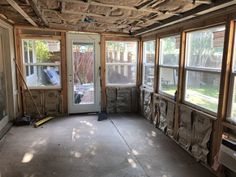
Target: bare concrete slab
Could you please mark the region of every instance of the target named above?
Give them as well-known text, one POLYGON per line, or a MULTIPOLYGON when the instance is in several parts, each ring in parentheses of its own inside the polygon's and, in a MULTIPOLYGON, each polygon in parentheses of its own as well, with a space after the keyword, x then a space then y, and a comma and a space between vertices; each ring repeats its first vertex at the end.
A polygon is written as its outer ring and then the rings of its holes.
POLYGON ((31 127, 13 127, 0 143, 0 177, 50 177, 54 176, 59 177, 186 177, 215 177, 207 169, 198 163, 188 154, 177 145, 169 138, 164 135, 145 120, 135 115, 116 115, 110 116, 110 119, 101 122, 97 122, 97 115, 81 115, 55 119, 36 129, 31 127))

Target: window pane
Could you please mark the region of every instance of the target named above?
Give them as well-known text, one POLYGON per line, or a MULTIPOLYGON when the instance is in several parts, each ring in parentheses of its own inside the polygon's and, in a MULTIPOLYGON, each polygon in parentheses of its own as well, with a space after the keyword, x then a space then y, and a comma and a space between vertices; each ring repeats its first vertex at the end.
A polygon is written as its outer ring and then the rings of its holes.
POLYGON ((217 112, 218 104, 219 91, 220 81, 220 74, 211 73, 203 72, 187 71, 187 73, 186 78, 187 78, 185 94, 185 100, 191 103, 201 107, 208 110, 215 112, 217 112))
POLYGON ((106 72, 107 84, 135 84, 136 82, 136 72, 137 52, 137 42, 129 42, 111 41, 107 41, 106 44, 106 72))
MULTIPOLYGON (((45 86, 56 86, 60 87, 60 76, 59 67, 57 66, 34 66, 33 65, 32 70, 26 78, 27 85, 30 87, 45 86)), ((32 68, 28 66, 27 65, 25 69, 27 69, 32 68)))
POLYGON ((144 75, 144 79, 143 84, 150 87, 153 87, 154 83, 154 65, 148 66, 144 65, 143 71, 144 75))
POLYGON ((179 59, 180 41, 180 37, 179 35, 177 36, 173 36, 165 38, 162 38, 160 41, 160 63, 161 65, 178 66, 179 64, 179 59))
POLYGON ((24 49, 23 47, 24 53, 24 59, 25 63, 60 63, 61 58, 60 45, 60 41, 58 40, 23 40, 24 49))
POLYGON ((106 71, 107 73, 106 77, 107 79, 107 83, 110 84, 135 84, 136 80, 136 65, 124 65, 118 64, 114 65, 110 64, 112 65, 107 65, 106 71))
POLYGON ((224 26, 219 26, 221 27, 216 27, 187 33, 187 43, 186 54, 187 66, 194 67, 204 68, 208 68, 221 69, 224 42, 225 28, 224 26))
POLYGON ((178 79, 178 70, 173 68, 168 68, 160 67, 160 87, 159 89, 160 91, 170 95, 174 96, 177 89, 178 79))
POLYGON ((155 42, 154 40, 152 41, 147 41, 143 43, 143 63, 150 63, 154 64, 155 62, 155 42))
POLYGON ((234 77, 234 86, 233 90, 234 88, 233 92, 233 96, 232 94, 233 98, 232 99, 234 100, 232 100, 231 115, 232 119, 234 119, 235 124, 236 122, 236 80, 235 79, 236 77, 234 77))
POLYGON ((152 88, 154 84, 154 73, 155 55, 155 40, 151 40, 153 41, 145 41, 143 44, 143 85, 147 86, 152 88))
POLYGON ((93 104, 94 102, 94 93, 95 95, 94 88, 94 49, 94 44, 92 43, 87 43, 73 42, 72 48, 73 52, 73 56, 74 68, 73 67, 74 73, 74 103, 77 104, 93 104))

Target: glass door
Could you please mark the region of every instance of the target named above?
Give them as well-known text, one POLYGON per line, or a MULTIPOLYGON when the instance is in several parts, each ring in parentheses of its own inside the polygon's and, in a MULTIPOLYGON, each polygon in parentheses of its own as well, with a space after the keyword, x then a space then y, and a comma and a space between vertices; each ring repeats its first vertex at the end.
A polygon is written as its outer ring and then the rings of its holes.
POLYGON ((77 113, 96 112, 100 112, 100 88, 99 67, 100 63, 99 44, 99 36, 90 34, 68 34, 67 38, 68 50, 68 79, 69 113, 77 113))

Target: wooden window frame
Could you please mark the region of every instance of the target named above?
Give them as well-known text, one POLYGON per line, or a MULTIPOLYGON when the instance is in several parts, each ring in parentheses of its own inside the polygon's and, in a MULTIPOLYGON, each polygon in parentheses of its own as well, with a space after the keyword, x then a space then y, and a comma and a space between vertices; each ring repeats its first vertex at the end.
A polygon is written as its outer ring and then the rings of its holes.
MULTIPOLYGON (((54 38, 40 37, 31 38, 23 35, 22 39, 21 37, 22 53, 23 75, 26 82, 26 67, 33 66, 33 67, 36 66, 54 66, 59 68, 60 85, 58 86, 28 86, 29 89, 36 90, 51 90, 49 89, 56 90, 54 89, 58 90, 62 89, 62 67, 61 63, 62 61, 62 57, 61 55, 60 61, 61 62, 57 64, 55 63, 25 63, 24 58, 24 41, 31 40, 45 40, 56 41, 60 41, 60 53, 62 53, 61 48, 61 39, 58 37, 54 38)), ((33 49, 33 58, 35 54, 34 50, 33 49)))
MULTIPOLYGON (((219 74, 219 79, 221 79, 222 75, 222 64, 220 69, 209 68, 199 67, 187 66, 187 60, 188 62, 187 53, 187 44, 188 33, 200 31, 207 29, 212 28, 223 26, 225 27, 225 32, 226 30, 226 25, 224 24, 217 24, 215 25, 210 26, 194 29, 196 30, 192 30, 186 31, 185 51, 185 55, 184 70, 183 91, 182 98, 182 102, 187 105, 201 111, 206 113, 210 115, 217 116, 218 112, 219 102, 219 98, 218 96, 218 100, 216 112, 204 108, 195 104, 185 100, 185 98, 187 87, 187 73, 188 71, 197 72, 203 72, 213 74, 219 74)), ((223 64, 223 59, 224 59, 222 54, 222 62, 223 64)), ((219 95, 220 93, 220 86, 219 88, 219 95)), ((224 45, 223 47, 223 53, 224 51, 224 45)), ((225 35, 224 37, 224 42, 225 40, 225 35)))
POLYGON ((146 40, 142 42, 142 84, 143 88, 147 89, 151 91, 154 91, 155 77, 155 68, 156 52, 157 44, 156 39, 149 39, 151 40, 146 40), (152 63, 146 63, 146 60, 144 63, 144 43, 146 42, 150 42, 153 41, 155 46, 154 47, 154 62, 152 63), (147 85, 144 83, 145 77, 145 66, 153 66, 154 69, 153 74, 154 78, 153 79, 153 86, 151 87, 147 85))
POLYGON ((104 56, 105 70, 105 86, 108 87, 135 87, 137 84, 138 67, 139 55, 139 41, 135 40, 125 40, 119 39, 121 40, 117 39, 119 40, 114 39, 110 38, 112 39, 107 39, 103 42, 105 42, 104 46, 105 46, 104 56), (106 60, 106 44, 108 41, 117 42, 135 42, 137 45, 137 50, 136 57, 137 55, 136 62, 134 63, 107 63, 106 60), (131 84, 125 84, 121 83, 111 84, 107 82, 107 65, 122 65, 120 64, 124 65, 128 65, 135 66, 136 71, 135 82, 131 84))
POLYGON ((157 90, 160 95, 164 95, 163 96, 172 100, 175 100, 175 95, 172 95, 164 92, 160 89, 161 83, 160 76, 161 76, 160 72, 161 68, 168 69, 176 69, 178 74, 178 77, 176 90, 177 92, 179 85, 178 87, 179 81, 179 70, 180 66, 179 64, 181 57, 180 59, 181 49, 181 33, 176 33, 178 34, 174 34, 163 36, 159 38, 160 40, 158 50, 159 48, 159 52, 158 69, 158 82, 159 84, 157 90), (174 66, 170 65, 161 64, 161 40, 167 38, 174 37, 178 36, 179 36, 180 40, 179 49, 178 64, 174 66))

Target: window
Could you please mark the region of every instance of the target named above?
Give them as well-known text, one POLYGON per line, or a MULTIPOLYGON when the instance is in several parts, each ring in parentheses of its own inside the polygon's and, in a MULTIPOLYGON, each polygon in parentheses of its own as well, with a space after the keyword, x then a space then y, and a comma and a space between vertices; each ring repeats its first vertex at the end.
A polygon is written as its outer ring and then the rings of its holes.
POLYGON ((159 90, 160 92, 171 96, 175 96, 175 93, 177 89, 178 79, 178 70, 179 62, 180 42, 180 37, 178 34, 177 36, 173 36, 160 39, 160 49, 159 68, 159 90))
POLYGON ((154 74, 155 56, 155 40, 151 40, 153 41, 147 41, 143 42, 143 85, 149 87, 153 89, 154 81, 154 74))
POLYGON ((60 88, 61 83, 60 74, 60 64, 61 58, 60 45, 60 41, 56 40, 38 40, 24 39, 22 40, 23 50, 23 60, 25 73, 25 77, 27 85, 31 88, 60 88))
POLYGON ((110 41, 106 41, 106 84, 109 85, 135 85, 136 83, 136 74, 137 66, 136 68, 137 62, 137 42, 126 42, 110 41))
POLYGON ((225 28, 224 26, 218 26, 220 27, 215 27, 197 31, 187 33, 186 53, 185 68, 185 91, 184 100, 194 105, 202 108, 208 111, 217 113, 219 92, 220 80, 221 67, 222 63, 223 51, 224 42, 225 28))
POLYGON ((236 125, 236 46, 235 42, 236 40, 236 36, 235 34, 234 44, 233 59, 233 63, 231 75, 231 81, 230 85, 231 89, 229 93, 229 100, 230 102, 228 110, 229 114, 228 113, 227 121, 228 121, 236 125))

